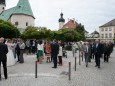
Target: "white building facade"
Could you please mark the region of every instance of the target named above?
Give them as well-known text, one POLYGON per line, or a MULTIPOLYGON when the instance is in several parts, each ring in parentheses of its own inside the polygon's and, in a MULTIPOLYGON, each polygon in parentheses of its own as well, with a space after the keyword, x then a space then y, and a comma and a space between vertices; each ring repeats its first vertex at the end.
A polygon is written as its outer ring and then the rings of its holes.
POLYGON ((115 19, 113 19, 113 20, 99 27, 99 32, 101 42, 102 41, 106 41, 104 42, 110 41, 114 42, 115 36, 115 19))

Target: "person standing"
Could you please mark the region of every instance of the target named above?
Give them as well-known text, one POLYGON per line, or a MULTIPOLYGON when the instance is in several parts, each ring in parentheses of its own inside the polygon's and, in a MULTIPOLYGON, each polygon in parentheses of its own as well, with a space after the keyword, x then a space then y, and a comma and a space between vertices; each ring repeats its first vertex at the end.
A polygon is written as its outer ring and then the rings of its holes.
POLYGON ((40 40, 37 46, 38 52, 37 54, 38 60, 40 64, 42 63, 43 53, 44 47, 42 41, 40 40))
POLYGON ((44 48, 45 54, 45 55, 47 58, 46 62, 49 63, 47 62, 51 62, 50 58, 51 54, 51 47, 49 42, 47 41, 45 45, 45 50, 44 48))
POLYGON ((51 68, 57 68, 57 56, 59 52, 59 46, 57 41, 55 39, 54 42, 52 45, 52 52, 51 50, 52 53, 54 66, 51 68))
POLYGON ((111 51, 109 43, 106 42, 104 46, 104 62, 107 61, 108 63, 109 59, 109 56, 111 51))
POLYGON ((83 49, 84 51, 84 55, 85 59, 86 67, 88 67, 88 62, 90 62, 91 49, 91 48, 88 42, 86 42, 86 44, 83 49))
POLYGON ((21 40, 20 49, 20 63, 24 63, 24 59, 23 55, 25 47, 25 44, 23 40, 21 40))
POLYGON ((20 62, 20 48, 19 43, 18 41, 16 48, 16 52, 18 60, 17 62, 20 62))
POLYGON ((101 45, 99 41, 100 40, 96 40, 96 42, 94 46, 94 51, 96 63, 95 67, 101 68, 100 67, 100 59, 102 52, 101 48, 102 50, 101 45))
POLYGON ((7 69, 7 55, 6 54, 8 53, 8 49, 7 45, 2 42, 4 42, 4 38, 0 38, 0 81, 1 79, 1 63, 2 63, 4 71, 4 76, 6 80, 8 78, 7 69))
POLYGON ((59 45, 59 52, 58 56, 59 62, 59 66, 62 66, 62 47, 60 43, 59 45))

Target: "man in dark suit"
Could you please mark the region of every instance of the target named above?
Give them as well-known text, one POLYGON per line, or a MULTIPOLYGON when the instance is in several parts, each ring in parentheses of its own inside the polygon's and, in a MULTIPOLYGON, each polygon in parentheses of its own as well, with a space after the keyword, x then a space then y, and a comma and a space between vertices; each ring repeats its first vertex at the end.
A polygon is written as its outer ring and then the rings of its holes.
POLYGON ((55 66, 51 68, 57 68, 57 56, 59 52, 59 46, 57 42, 56 41, 55 39, 54 42, 52 45, 52 51, 51 51, 53 59, 54 65, 55 66))
POLYGON ((8 77, 7 72, 7 58, 6 54, 8 53, 8 49, 7 45, 2 42, 4 42, 4 38, 0 38, 0 81, 1 79, 1 62, 3 64, 4 74, 5 79, 9 78, 8 77))
POLYGON ((100 44, 99 40, 96 40, 96 42, 94 46, 94 51, 96 63, 95 67, 101 68, 100 67, 100 59, 102 52, 101 44, 100 44))

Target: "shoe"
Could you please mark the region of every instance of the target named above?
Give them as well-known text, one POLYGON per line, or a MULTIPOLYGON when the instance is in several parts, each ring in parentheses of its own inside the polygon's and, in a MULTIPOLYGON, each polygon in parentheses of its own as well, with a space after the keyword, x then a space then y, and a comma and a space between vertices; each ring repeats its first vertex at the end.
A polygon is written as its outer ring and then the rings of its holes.
POLYGON ((0 77, 0 82, 1 80, 1 75, 0 77))
POLYGON ((56 67, 51 67, 54 68, 58 68, 56 67))
POLYGON ((85 66, 88 67, 88 65, 85 66))
POLYGON ((100 68, 100 66, 97 67, 100 68))
POLYGON ((7 79, 7 77, 4 78, 7 79))
POLYGON ((94 66, 97 67, 97 65, 94 66))

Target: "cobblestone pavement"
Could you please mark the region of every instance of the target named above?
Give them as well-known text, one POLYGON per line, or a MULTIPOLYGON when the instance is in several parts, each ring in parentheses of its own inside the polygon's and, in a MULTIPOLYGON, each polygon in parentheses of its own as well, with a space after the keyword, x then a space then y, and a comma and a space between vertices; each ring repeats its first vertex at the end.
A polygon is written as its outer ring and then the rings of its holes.
MULTIPOLYGON (((97 67, 93 67, 95 66, 95 63, 93 59, 91 62, 91 64, 90 62, 87 69, 85 66, 84 60, 83 63, 82 61, 80 66, 78 63, 78 58, 77 60, 77 69, 78 70, 74 71, 74 57, 73 59, 72 54, 69 50, 68 54, 68 58, 63 58, 63 66, 58 66, 58 68, 56 69, 51 68, 53 65, 53 63, 46 63, 46 57, 44 60, 43 64, 38 64, 38 78, 35 78, 35 64, 36 56, 34 55, 24 55, 25 62, 24 64, 16 63, 14 66, 8 67, 8 76, 9 76, 7 80, 5 80, 3 75, 2 76, 2 81, 0 81, 0 86, 115 86, 115 50, 111 55, 111 57, 109 63, 106 62, 105 64, 103 61, 103 59, 101 59, 101 67, 99 70, 97 67), (68 74, 67 76, 68 68, 68 62, 71 62, 72 66, 71 77, 71 81, 68 80, 68 74)), ((78 55, 76 56, 78 57, 78 55)), ((3 72, 1 73, 3 74, 3 72)))

